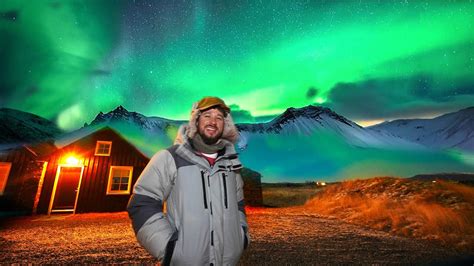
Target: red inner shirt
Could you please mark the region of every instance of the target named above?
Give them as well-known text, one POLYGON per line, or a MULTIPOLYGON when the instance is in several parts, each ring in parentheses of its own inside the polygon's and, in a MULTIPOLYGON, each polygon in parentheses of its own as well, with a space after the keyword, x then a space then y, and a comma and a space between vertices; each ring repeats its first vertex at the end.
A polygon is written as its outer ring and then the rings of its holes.
POLYGON ((205 154, 201 153, 198 153, 199 155, 203 157, 207 160, 211 167, 213 166, 216 160, 217 156, 217 155, 216 153, 216 158, 210 157, 205 154))

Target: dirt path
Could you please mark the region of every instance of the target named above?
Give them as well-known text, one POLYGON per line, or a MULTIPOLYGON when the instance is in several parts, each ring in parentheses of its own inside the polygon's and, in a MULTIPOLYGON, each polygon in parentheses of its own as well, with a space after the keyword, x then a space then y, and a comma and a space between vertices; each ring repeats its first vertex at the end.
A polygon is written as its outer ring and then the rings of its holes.
MULTIPOLYGON (((245 253, 241 261, 241 265, 254 265, 271 264, 275 265, 328 264, 354 263, 361 264, 426 264, 452 261, 463 257, 455 252, 429 242, 392 236, 386 233, 348 224, 337 220, 311 215, 292 209, 259 209, 249 211, 248 216, 252 239, 251 246, 245 253)), ((69 216, 42 216, 28 217, 5 220, 0 225, 0 263, 132 263, 151 264, 156 263, 136 242, 126 213, 116 213, 114 214, 88 214, 69 216)), ((472 264, 468 258, 463 261, 472 264)))

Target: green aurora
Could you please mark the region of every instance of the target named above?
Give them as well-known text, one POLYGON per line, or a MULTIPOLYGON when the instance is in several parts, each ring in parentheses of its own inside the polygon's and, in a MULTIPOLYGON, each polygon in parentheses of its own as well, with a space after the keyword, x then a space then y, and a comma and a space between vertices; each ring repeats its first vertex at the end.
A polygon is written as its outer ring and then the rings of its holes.
POLYGON ((63 1, 43 0, 35 1, 3 0, 0 4, 0 107, 9 107, 37 114, 57 122, 60 127, 68 130, 75 129, 92 120, 99 111, 107 112, 119 105, 148 116, 158 116, 174 119, 187 119, 191 105, 202 96, 217 95, 233 106, 237 121, 261 121, 283 112, 286 108, 317 104, 328 106, 338 113, 362 124, 404 117, 428 117, 470 106, 474 104, 474 3, 466 1, 420 1, 397 3, 366 1, 204 1, 63 1))

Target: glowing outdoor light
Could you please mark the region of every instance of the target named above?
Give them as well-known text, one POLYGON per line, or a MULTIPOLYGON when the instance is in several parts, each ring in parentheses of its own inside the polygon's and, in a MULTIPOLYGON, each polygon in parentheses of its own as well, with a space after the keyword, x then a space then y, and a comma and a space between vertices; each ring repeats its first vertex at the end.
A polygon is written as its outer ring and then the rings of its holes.
POLYGON ((319 186, 317 187, 322 186, 326 186, 326 182, 318 181, 316 182, 316 186, 319 186))
POLYGON ((70 165, 77 165, 79 162, 79 160, 73 156, 72 155, 70 156, 66 159, 66 163, 70 165))

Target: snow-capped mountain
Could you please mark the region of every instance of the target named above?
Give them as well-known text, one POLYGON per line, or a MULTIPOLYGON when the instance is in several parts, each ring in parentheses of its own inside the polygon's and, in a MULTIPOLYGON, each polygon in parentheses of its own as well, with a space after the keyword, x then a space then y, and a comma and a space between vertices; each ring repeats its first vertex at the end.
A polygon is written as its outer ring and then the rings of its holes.
POLYGON ((404 119, 385 122, 369 128, 382 134, 389 132, 395 135, 410 141, 424 145, 431 148, 439 149, 456 148, 467 151, 474 152, 474 107, 470 107, 459 111, 442 115, 432 119, 404 119))
POLYGON ((34 143, 53 139, 63 132, 52 122, 39 116, 17 110, 6 108, 0 108, 0 144, 15 144, 34 143))
POLYGON ((253 133, 270 133, 303 134, 307 135, 313 133, 315 125, 323 126, 326 117, 351 127, 361 127, 356 124, 337 114, 328 108, 310 105, 302 108, 296 108, 290 107, 283 113, 271 121, 266 123, 248 124, 239 124, 237 126, 240 131, 245 131, 253 133))
MULTIPOLYGON (((277 135, 287 139, 291 138, 316 136, 322 141, 326 141, 326 136, 353 146, 362 147, 398 149, 419 149, 424 147, 386 132, 378 132, 364 128, 327 108, 310 105, 302 108, 289 108, 279 116, 267 123, 249 124, 236 124, 240 132, 238 146, 242 151, 246 148, 251 138, 277 135)), ((171 120, 159 117, 147 117, 139 113, 127 111, 124 107, 119 106, 115 109, 105 114, 100 112, 90 124, 79 130, 68 135, 65 142, 61 140, 56 143, 60 146, 74 139, 78 139, 85 134, 105 125, 112 127, 130 139, 142 139, 133 143, 147 152, 151 156, 156 149, 165 147, 173 142, 175 133, 180 125, 187 122, 171 120)))
MULTIPOLYGON (((412 176, 419 173, 448 172, 474 172, 474 162, 470 153, 459 152, 454 154, 437 147, 453 147, 453 145, 441 146, 437 143, 442 136, 449 140, 453 138, 464 147, 472 147, 473 122, 473 107, 430 120, 412 120, 396 121, 369 128, 362 127, 327 108, 310 105, 302 108, 290 108, 270 122, 257 124, 237 124, 240 131, 239 156, 244 165, 261 173, 267 182, 300 182, 308 180, 320 180, 333 181, 351 178, 360 178, 376 176, 412 176), (421 136, 430 137, 429 141, 422 141, 412 132, 425 131, 421 136), (402 133, 406 134, 412 138, 402 138, 402 133), (433 145, 433 149, 427 148, 423 145, 433 145)), ((33 115, 8 109, 0 109, 1 141, 11 142, 10 134, 17 132, 37 136, 36 132, 47 132, 46 137, 55 136, 55 146, 59 148, 107 126, 115 130, 150 158, 156 152, 169 146, 173 143, 179 126, 187 121, 178 121, 157 117, 148 117, 135 112, 130 112, 120 106, 107 113, 99 113, 91 123, 75 131, 56 137, 59 131, 53 123, 33 115)), ((33 138, 28 136, 28 143, 33 138)))
MULTIPOLYGON (((327 108, 318 106, 310 105, 302 108, 289 108, 283 113, 271 121, 266 123, 250 124, 238 124, 236 125, 240 132, 240 139, 238 145, 241 149, 245 149, 250 138, 255 134, 262 135, 260 134, 269 135, 278 134, 286 137, 307 136, 313 135, 319 133, 323 133, 338 137, 343 141, 355 146, 369 147, 409 148, 410 149, 421 147, 406 140, 384 132, 380 133, 366 129, 327 108)), ((173 132, 182 124, 187 121, 179 121, 171 120, 159 117, 147 117, 139 113, 127 111, 124 107, 119 106, 112 111, 105 114, 100 112, 88 127, 104 125, 108 125, 122 132, 126 132, 135 129, 136 132, 142 131, 149 136, 151 143, 158 138, 163 140, 163 146, 167 143, 165 138, 169 138, 170 145, 172 140, 167 132, 173 132), (154 139, 150 138, 154 135, 154 139)))
POLYGON ((106 123, 123 122, 132 123, 144 129, 150 130, 159 129, 164 130, 168 127, 173 126, 178 126, 185 121, 177 121, 159 117, 147 117, 139 113, 135 112, 130 112, 120 105, 112 111, 106 114, 100 111, 96 118, 89 124, 91 125, 108 124, 106 123))
POLYGON ((241 138, 240 147, 246 147, 246 141, 251 135, 258 134, 280 134, 290 136, 296 136, 300 135, 309 136, 319 133, 325 133, 339 137, 343 140, 352 145, 364 147, 381 147, 404 148, 420 148, 420 146, 404 139, 385 132, 381 133, 366 129, 327 108, 318 106, 309 105, 302 108, 289 108, 283 113, 271 121, 266 123, 252 124, 242 124, 236 125, 241 133, 241 138))

